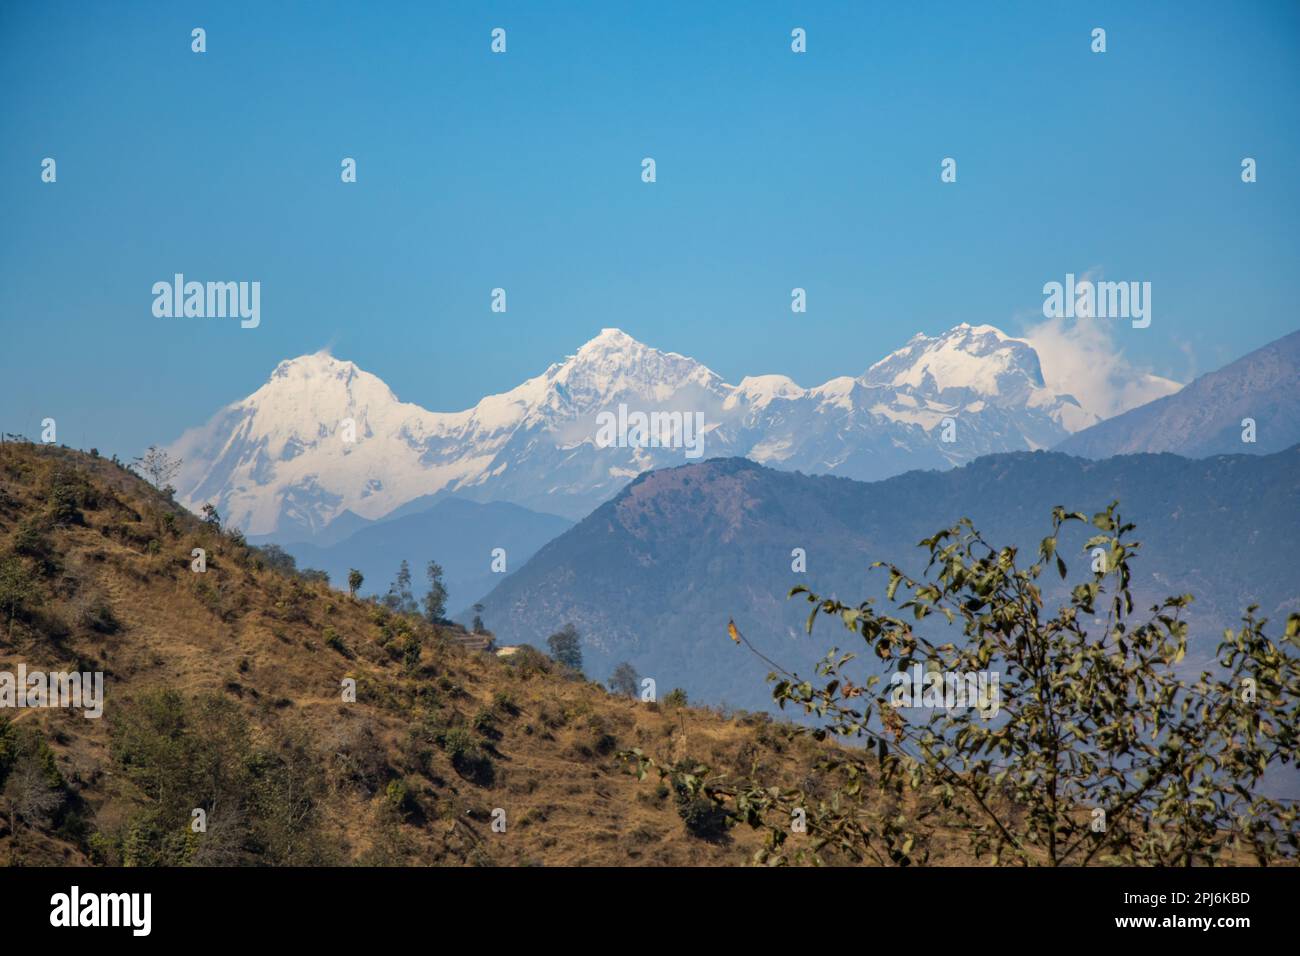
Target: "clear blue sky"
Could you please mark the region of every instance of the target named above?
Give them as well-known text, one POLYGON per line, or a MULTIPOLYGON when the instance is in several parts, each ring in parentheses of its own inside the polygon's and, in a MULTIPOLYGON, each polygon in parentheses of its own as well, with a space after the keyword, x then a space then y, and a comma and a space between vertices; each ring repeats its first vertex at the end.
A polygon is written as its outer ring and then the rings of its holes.
POLYGON ((75 3, 8 0, 0 5, 0 427, 36 436, 42 416, 57 417, 62 442, 130 455, 175 435, 263 383, 278 360, 326 347, 383 377, 402 398, 439 410, 460 409, 537 373, 606 326, 618 326, 651 345, 695 355, 733 383, 747 373, 783 372, 808 385, 861 370, 914 333, 972 321, 1019 332, 1039 315, 1042 283, 1099 267, 1108 278, 1152 281, 1154 316, 1149 330, 1120 330, 1116 341, 1132 359, 1184 381, 1295 329, 1300 210, 1300 5, 1288 2, 1066 4, 740 3, 75 3), (261 281, 262 324, 154 318, 150 286, 179 271, 194 279, 261 281), (341 157, 358 159, 359 183, 339 183, 341 157), (808 288, 809 313, 789 312, 791 287, 808 288), (1259 183, 1240 183, 1241 157, 1258 159, 1259 183), (489 312, 492 287, 508 289, 509 313, 489 312), (958 183, 939 183, 942 157, 958 159, 958 183), (489 31, 508 30, 508 54, 491 55, 489 31), (790 53, 792 27, 808 30, 808 54, 790 53), (1107 28, 1108 53, 1089 52, 1092 27, 1107 28), (657 159, 658 183, 639 181, 643 156, 657 159), (208 53, 190 52, 192 27, 207 29, 208 53), (57 158, 58 183, 39 181, 44 156, 57 158))

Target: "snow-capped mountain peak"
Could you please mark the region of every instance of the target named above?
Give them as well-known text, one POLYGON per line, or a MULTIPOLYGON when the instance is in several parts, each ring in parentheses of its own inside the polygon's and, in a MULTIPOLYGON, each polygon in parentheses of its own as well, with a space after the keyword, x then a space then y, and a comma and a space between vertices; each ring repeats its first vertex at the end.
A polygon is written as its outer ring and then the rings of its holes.
POLYGON ((615 327, 609 327, 600 329, 600 333, 580 347, 578 354, 602 352, 613 350, 634 349, 643 349, 647 347, 620 329, 615 327))
POLYGON ((354 362, 335 358, 326 348, 314 353, 300 356, 280 362, 271 375, 271 380, 298 378, 307 379, 320 378, 349 379, 357 373, 358 369, 354 362))
POLYGON ((1018 394, 1026 388, 1043 388, 1044 382, 1036 353, 1026 341, 1007 336, 995 327, 987 325, 973 326, 964 323, 933 338, 918 333, 907 345, 872 365, 862 377, 863 384, 913 388, 939 392, 951 389, 967 389, 986 398, 1004 397, 1010 392, 1018 394))
POLYGON ((630 396, 643 399, 663 400, 678 390, 689 386, 716 392, 723 384, 721 378, 699 362, 674 352, 664 352, 646 345, 617 328, 606 328, 553 370, 552 380, 567 389, 571 401, 584 408, 594 408, 618 396, 630 396))
POLYGON ((987 325, 960 325, 937 336, 919 334, 856 378, 845 375, 809 389, 780 374, 749 375, 734 387, 695 359, 650 347, 617 328, 606 328, 570 355, 510 391, 485 397, 470 409, 445 414, 400 401, 379 377, 324 351, 280 362, 263 386, 181 437, 170 449, 185 460, 177 482, 182 502, 194 509, 213 501, 228 521, 253 534, 310 536, 347 510, 373 520, 416 498, 446 494, 513 502, 536 509, 580 518, 641 471, 686 461, 672 440, 650 445, 597 442, 597 417, 626 404, 632 411, 703 418, 704 456, 743 455, 774 466, 872 479, 919 467, 947 467, 993 451, 1045 447, 1097 419, 1071 398, 1045 387, 1037 355, 1029 344, 987 325), (957 422, 957 441, 940 442, 937 431, 947 418, 957 422))
POLYGON ((343 414, 349 409, 400 404, 386 384, 375 375, 361 370, 353 362, 338 359, 324 351, 280 362, 267 383, 245 401, 249 406, 263 413, 259 418, 265 419, 276 413, 277 424, 293 427, 324 415, 343 414))
POLYGON ((773 401, 784 399, 789 400, 804 397, 808 392, 787 376, 776 374, 745 376, 726 400, 727 408, 734 408, 744 403, 755 409, 765 407, 773 401))

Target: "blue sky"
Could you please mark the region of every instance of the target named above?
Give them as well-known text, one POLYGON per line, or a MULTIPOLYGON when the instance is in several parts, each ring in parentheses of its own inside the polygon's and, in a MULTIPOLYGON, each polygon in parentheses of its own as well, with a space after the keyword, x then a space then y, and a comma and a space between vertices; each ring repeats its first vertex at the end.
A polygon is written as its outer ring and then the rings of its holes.
POLYGON ((1115 327, 1114 343, 1132 362, 1184 381, 1294 330, 1300 196, 1300 5, 1291 3, 943 4, 811 3, 349 3, 95 4, 8 1, 0 18, 0 428, 37 435, 41 417, 57 418, 61 442, 134 456, 259 387, 279 360, 326 347, 384 378, 402 399, 455 411, 538 373, 608 325, 703 361, 726 378, 780 371, 807 385, 860 371, 918 331, 936 332, 966 320, 1020 333, 1041 319, 1042 283, 1089 271, 1153 283, 1151 328, 1115 327), (261 281, 262 325, 246 331, 233 321, 154 318, 150 286, 178 271, 193 279, 261 281), (790 313, 791 287, 808 289, 808 314, 790 313), (358 183, 339 182, 342 157, 357 158, 358 183), (509 312, 489 311, 490 289, 507 288, 509 312), (1241 157, 1258 160, 1259 182, 1240 182, 1241 157), (939 162, 957 158, 958 183, 940 183, 939 162), (490 53, 490 30, 507 29, 508 53, 490 53), (190 52, 192 27, 207 29, 208 53, 190 52), (808 53, 789 51, 794 26, 808 30, 808 53), (58 160, 58 183, 39 181, 44 156, 58 160), (1094 26, 1107 29, 1107 53, 1089 52, 1094 26), (640 161, 655 157, 659 181, 641 183, 640 161))

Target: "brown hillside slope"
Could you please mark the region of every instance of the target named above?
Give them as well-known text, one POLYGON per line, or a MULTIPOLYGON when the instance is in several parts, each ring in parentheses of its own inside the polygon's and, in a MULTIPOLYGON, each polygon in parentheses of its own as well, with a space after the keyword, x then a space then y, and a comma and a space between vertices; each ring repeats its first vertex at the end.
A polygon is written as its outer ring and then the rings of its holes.
POLYGON ((67 449, 8 443, 0 447, 0 671, 102 671, 106 677, 104 717, 96 720, 66 708, 0 710, 0 862, 14 864, 478 864, 708 865, 745 863, 761 837, 743 827, 713 842, 688 833, 670 790, 627 774, 614 752, 633 747, 746 771, 756 762, 781 780, 806 781, 817 745, 759 717, 726 718, 707 710, 635 702, 566 676, 540 654, 501 659, 457 647, 453 634, 267 567, 255 549, 199 520, 116 463, 67 449), (357 683, 356 703, 344 702, 340 683, 349 676, 357 683), (207 550, 207 572, 191 571, 193 548, 207 550), (206 813, 207 831, 195 834, 190 819, 197 808, 206 813), (492 814, 505 810, 506 833, 492 832, 492 814))

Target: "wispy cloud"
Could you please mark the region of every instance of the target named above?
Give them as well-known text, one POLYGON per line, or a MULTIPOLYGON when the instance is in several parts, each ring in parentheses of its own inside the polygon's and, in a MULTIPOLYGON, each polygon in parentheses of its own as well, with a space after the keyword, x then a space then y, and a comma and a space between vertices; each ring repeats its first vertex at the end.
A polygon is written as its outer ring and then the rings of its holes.
POLYGON ((1054 318, 1030 326, 1023 336, 1038 353, 1045 382, 1054 391, 1072 394, 1086 410, 1104 419, 1177 391, 1182 387, 1181 383, 1157 375, 1129 361, 1115 340, 1113 323, 1107 320, 1054 318))

